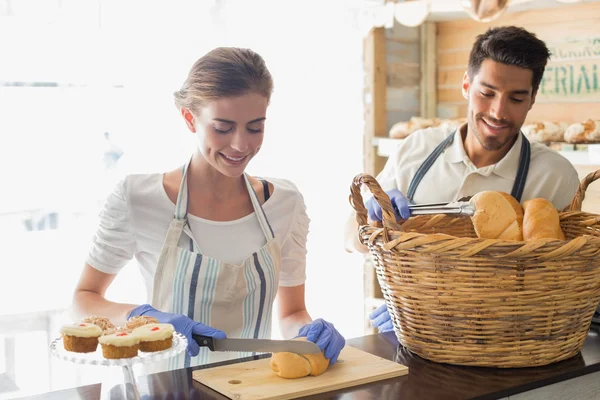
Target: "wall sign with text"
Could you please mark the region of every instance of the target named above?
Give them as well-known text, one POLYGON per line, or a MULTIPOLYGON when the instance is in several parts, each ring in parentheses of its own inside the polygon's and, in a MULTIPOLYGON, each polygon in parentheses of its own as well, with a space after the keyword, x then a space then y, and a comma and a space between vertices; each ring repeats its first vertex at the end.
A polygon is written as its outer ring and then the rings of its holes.
POLYGON ((552 56, 546 68, 537 96, 536 101, 541 102, 589 102, 600 101, 600 37, 593 37, 585 39, 575 39, 562 42, 548 43, 552 56))

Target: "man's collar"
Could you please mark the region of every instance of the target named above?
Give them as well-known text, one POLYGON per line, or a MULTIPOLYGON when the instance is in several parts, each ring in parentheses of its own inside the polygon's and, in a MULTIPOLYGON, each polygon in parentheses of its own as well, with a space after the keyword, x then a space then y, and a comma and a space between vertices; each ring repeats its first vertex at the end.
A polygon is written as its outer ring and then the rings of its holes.
POLYGON ((453 133, 454 139, 451 145, 444 153, 445 162, 454 163, 463 162, 463 161, 467 155, 465 151, 462 137, 461 132, 466 131, 467 127, 466 123, 457 128, 457 130, 453 133))
POLYGON ((521 148, 523 140, 522 134, 519 132, 517 139, 513 144, 509 151, 495 166, 493 173, 502 177, 506 179, 515 179, 519 164, 520 156, 521 152, 521 148))
MULTIPOLYGON (((517 139, 507 154, 496 164, 492 172, 506 179, 514 179, 517 171, 520 157, 520 151, 522 144, 522 135, 520 132, 517 139)), ((454 134, 455 136, 452 145, 445 151, 444 156, 446 162, 453 163, 459 163, 469 159, 464 147, 463 139, 461 133, 467 129, 467 124, 465 123, 458 128, 454 134)))

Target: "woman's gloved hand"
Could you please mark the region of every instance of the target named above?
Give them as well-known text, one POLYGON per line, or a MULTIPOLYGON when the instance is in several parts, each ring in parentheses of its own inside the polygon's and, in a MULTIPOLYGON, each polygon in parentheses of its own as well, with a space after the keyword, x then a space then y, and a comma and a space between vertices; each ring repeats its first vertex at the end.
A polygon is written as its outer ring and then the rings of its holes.
POLYGON ((380 333, 392 331, 393 329, 393 324, 389 313, 386 304, 382 304, 382 305, 372 312, 371 312, 369 316, 371 324, 374 328, 377 328, 380 333))
POLYGON ((298 337, 306 337, 308 341, 314 342, 323 351, 324 349, 324 356, 330 360, 330 364, 334 364, 336 362, 341 351, 345 345, 345 339, 335 328, 333 324, 323 320, 324 319, 318 319, 309 324, 305 325, 299 330, 298 337))
POLYGON ((157 310, 148 304, 143 304, 133 309, 127 319, 136 316, 147 316, 156 318, 161 323, 167 323, 172 324, 175 330, 185 336, 188 342, 186 352, 193 357, 199 355, 199 346, 196 341, 192 338, 192 334, 208 336, 218 339, 226 339, 226 334, 222 331, 195 321, 184 315, 161 312, 157 310))
MULTIPOLYGON (((410 216, 409 202, 397 188, 386 192, 387 196, 388 195, 397 220, 404 219, 408 219, 410 216)), ((380 206, 377 202, 374 197, 373 197, 366 202, 365 207, 367 208, 368 216, 372 221, 382 221, 382 210, 380 206)))

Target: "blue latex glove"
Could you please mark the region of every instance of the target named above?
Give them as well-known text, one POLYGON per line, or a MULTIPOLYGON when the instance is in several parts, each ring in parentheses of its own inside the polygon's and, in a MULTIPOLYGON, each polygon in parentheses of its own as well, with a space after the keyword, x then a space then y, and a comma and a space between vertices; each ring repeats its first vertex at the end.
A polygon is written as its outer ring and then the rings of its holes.
POLYGON ((175 330, 183 335, 187 338, 188 343, 186 351, 192 357, 199 355, 199 346, 196 341, 192 338, 192 334, 208 336, 218 339, 226 339, 226 334, 222 331, 200 323, 193 320, 184 315, 167 313, 159 311, 148 304, 143 304, 133 309, 129 315, 128 319, 135 316, 143 316, 154 317, 161 323, 167 323, 172 324, 175 330))
MULTIPOLYGON (((409 202, 397 188, 386 192, 387 196, 388 195, 397 220, 404 219, 408 219, 410 216, 409 202)), ((368 216, 372 221, 382 221, 382 210, 380 206, 377 202, 374 197, 373 197, 366 202, 365 207, 367 208, 368 216)))
POLYGON ((324 356, 330 360, 330 364, 334 364, 336 362, 341 351, 345 345, 345 339, 335 328, 333 324, 323 320, 324 319, 318 319, 309 324, 305 325, 299 330, 298 337, 306 337, 308 341, 314 342, 323 351, 324 349, 324 356))
POLYGON ((389 313, 386 304, 382 304, 382 305, 372 312, 371 312, 369 316, 371 324, 373 327, 377 328, 380 333, 386 332, 393 331, 393 324, 389 313))

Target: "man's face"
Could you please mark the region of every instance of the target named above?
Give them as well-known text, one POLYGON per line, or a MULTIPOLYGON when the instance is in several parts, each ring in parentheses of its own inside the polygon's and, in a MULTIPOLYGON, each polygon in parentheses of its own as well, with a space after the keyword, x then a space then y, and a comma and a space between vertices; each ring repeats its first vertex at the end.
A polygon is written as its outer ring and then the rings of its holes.
POLYGON ((517 136, 526 118, 528 112, 534 104, 535 98, 532 86, 533 71, 528 69, 496 62, 487 58, 482 63, 478 73, 473 77, 469 77, 466 72, 463 79, 463 95, 468 99, 468 125, 483 148, 490 151, 499 150, 514 140, 517 136))

